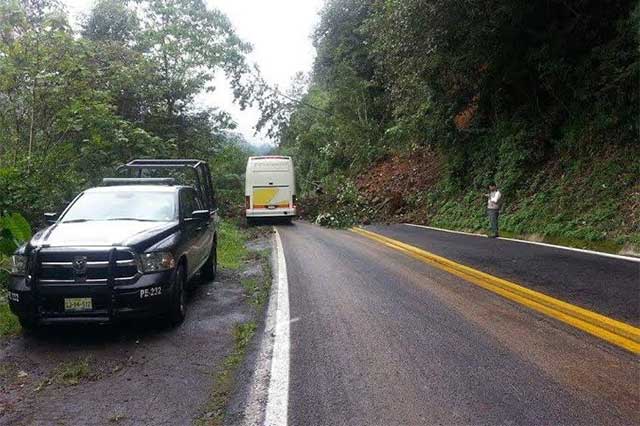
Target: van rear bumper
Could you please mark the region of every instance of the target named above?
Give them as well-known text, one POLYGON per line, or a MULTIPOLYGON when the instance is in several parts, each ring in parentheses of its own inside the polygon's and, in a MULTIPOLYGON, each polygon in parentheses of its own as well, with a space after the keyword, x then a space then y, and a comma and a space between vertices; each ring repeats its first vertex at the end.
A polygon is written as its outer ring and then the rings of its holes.
POLYGON ((297 215, 296 208, 285 208, 263 209, 246 209, 246 216, 251 218, 256 217, 293 217, 297 215))

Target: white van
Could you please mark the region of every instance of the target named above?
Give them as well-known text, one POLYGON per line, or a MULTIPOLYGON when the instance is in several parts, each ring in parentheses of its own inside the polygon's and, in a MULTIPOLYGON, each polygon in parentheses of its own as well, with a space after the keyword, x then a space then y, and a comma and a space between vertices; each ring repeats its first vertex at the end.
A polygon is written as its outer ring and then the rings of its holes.
POLYGON ((293 218, 296 214, 295 176, 292 159, 288 156, 253 156, 248 159, 246 170, 245 193, 245 204, 247 221, 249 222, 256 218, 279 217, 293 218))

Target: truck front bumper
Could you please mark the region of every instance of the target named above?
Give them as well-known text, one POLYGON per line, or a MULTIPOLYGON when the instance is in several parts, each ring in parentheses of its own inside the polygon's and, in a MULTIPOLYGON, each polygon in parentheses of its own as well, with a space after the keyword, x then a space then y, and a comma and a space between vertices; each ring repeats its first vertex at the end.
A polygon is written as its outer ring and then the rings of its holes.
POLYGON ((146 317, 158 315, 166 312, 173 297, 174 270, 141 275, 134 282, 111 287, 102 285, 94 285, 80 282, 61 285, 35 285, 31 288, 27 286, 24 277, 12 276, 9 283, 8 301, 11 311, 21 319, 37 322, 41 324, 66 323, 105 323, 123 319, 146 317), (65 306, 65 299, 77 299, 75 298, 91 299, 91 309, 79 310, 68 310, 65 306))

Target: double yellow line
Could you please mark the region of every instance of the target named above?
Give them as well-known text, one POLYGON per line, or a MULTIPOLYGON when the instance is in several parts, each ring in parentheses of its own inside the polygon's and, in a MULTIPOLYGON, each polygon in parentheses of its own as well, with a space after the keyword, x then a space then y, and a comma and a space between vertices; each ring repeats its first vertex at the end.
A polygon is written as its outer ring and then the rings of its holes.
POLYGON ((640 353, 640 328, 635 327, 588 310, 562 301, 511 282, 463 265, 413 246, 361 228, 351 228, 353 232, 369 238, 450 273, 472 283, 520 304, 570 325, 608 342, 635 353, 640 353))

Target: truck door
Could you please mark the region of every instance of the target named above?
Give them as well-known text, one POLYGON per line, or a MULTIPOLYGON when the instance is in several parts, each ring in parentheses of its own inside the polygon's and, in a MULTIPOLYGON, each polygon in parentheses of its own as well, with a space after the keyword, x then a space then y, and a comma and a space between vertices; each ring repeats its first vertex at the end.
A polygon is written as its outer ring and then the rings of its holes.
POLYGON ((197 204, 195 191, 191 189, 186 189, 180 192, 181 216, 184 226, 186 249, 186 254, 189 267, 188 275, 192 276, 207 258, 203 258, 206 248, 204 247, 207 233, 207 224, 199 221, 192 220, 192 212, 200 209, 197 204))

